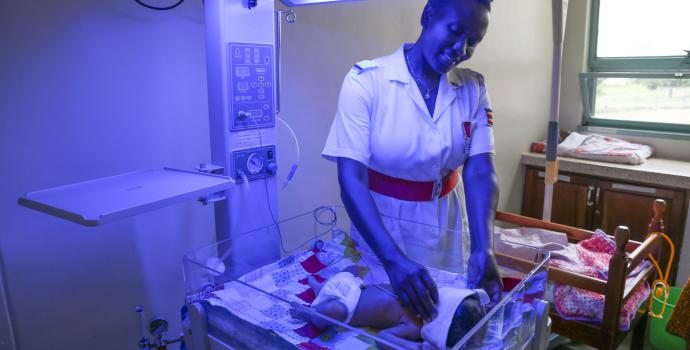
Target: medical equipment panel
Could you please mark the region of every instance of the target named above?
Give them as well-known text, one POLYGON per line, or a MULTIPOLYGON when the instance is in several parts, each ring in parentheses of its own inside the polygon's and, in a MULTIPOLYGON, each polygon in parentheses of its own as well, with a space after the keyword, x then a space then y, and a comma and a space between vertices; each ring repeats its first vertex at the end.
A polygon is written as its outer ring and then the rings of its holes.
POLYGON ((228 49, 230 82, 228 91, 230 104, 231 131, 274 126, 275 117, 274 81, 273 77, 274 67, 274 59, 273 46, 262 44, 236 43, 228 43, 228 49))
POLYGON ((234 151, 233 155, 235 174, 235 180, 242 183, 244 180, 251 181, 268 177, 274 176, 277 170, 276 155, 276 147, 273 145, 269 146, 234 151))

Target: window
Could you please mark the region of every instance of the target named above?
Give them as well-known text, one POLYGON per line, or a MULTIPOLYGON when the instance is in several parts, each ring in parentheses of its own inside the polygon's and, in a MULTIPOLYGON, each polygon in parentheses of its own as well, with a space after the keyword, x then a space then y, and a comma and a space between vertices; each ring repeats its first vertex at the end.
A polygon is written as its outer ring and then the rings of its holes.
POLYGON ((690 11, 690 0, 592 0, 589 55, 588 59, 589 73, 580 74, 580 79, 584 110, 583 125, 671 132, 690 133, 690 51, 690 22, 685 18, 690 11))

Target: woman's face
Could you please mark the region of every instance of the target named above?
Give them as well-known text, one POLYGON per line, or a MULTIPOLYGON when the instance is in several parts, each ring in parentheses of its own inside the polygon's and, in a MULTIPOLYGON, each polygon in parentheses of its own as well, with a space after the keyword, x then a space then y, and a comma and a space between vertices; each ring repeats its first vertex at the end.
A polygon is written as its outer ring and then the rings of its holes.
POLYGON ((425 9, 422 19, 423 30, 420 38, 425 59, 430 66, 436 73, 444 74, 461 62, 468 60, 472 55, 475 48, 483 38, 488 26, 490 14, 489 10, 478 1, 472 0, 457 1, 452 0, 433 8, 429 4, 425 9))

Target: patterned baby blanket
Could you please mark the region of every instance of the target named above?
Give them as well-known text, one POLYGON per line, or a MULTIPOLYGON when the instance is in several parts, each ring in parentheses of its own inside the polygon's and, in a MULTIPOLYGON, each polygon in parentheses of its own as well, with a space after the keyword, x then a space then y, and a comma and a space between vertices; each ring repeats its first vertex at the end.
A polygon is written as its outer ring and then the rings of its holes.
MULTIPOLYGON (((608 280, 608 264, 615 251, 615 242, 608 237, 603 231, 597 230, 592 237, 577 244, 576 249, 578 258, 575 262, 555 259, 550 261, 550 265, 580 274, 605 280, 608 280)), ((556 284, 553 291, 554 303, 558 312, 564 319, 602 322, 603 316, 605 297, 604 295, 581 289, 572 286, 556 284)), ((635 290, 632 295, 623 305, 619 317, 619 329, 623 331, 629 330, 636 313, 644 301, 649 297, 650 289, 648 283, 644 283, 635 290)), ((626 288, 633 284, 637 275, 651 263, 645 261, 629 274, 626 280, 626 288)))
MULTIPOLYGON (((374 329, 362 329, 363 335, 341 327, 331 327, 321 332, 310 324, 293 318, 290 313, 291 304, 286 302, 310 305, 316 297, 315 292, 308 286, 307 276, 312 275, 319 281, 326 280, 346 267, 355 264, 360 268, 365 284, 389 283, 387 275, 375 256, 364 254, 343 230, 334 227, 331 240, 324 241, 316 241, 309 250, 297 252, 271 264, 267 265, 241 276, 238 280, 251 286, 235 281, 230 282, 218 287, 206 297, 207 301, 215 306, 223 307, 244 320, 274 332, 300 349, 312 350, 331 349, 342 349, 355 350, 376 348, 375 340, 364 334, 377 334, 374 329)), ((466 280, 465 276, 434 269, 428 269, 439 287, 445 286, 466 287, 466 280)))

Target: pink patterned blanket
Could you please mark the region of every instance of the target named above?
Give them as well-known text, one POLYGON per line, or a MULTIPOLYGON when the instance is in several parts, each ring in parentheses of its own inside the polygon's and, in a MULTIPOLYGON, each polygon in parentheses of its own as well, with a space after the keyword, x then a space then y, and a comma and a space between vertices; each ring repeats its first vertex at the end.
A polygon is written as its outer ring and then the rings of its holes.
MULTIPOLYGON (((597 230, 591 238, 580 242, 576 246, 576 258, 572 260, 551 259, 550 265, 561 269, 596 278, 607 280, 609 262, 615 251, 615 242, 608 237, 603 231, 597 230)), ((602 322, 605 297, 604 295, 566 285, 556 284, 553 291, 554 303, 558 312, 564 319, 602 322)), ((629 330, 631 322, 642 303, 649 297, 650 289, 649 284, 645 283, 635 290, 632 295, 625 303, 620 311, 619 329, 623 331, 629 330)), ((636 268, 628 277, 626 281, 626 286, 633 282, 635 276, 648 266, 649 262, 645 261, 636 268)))

